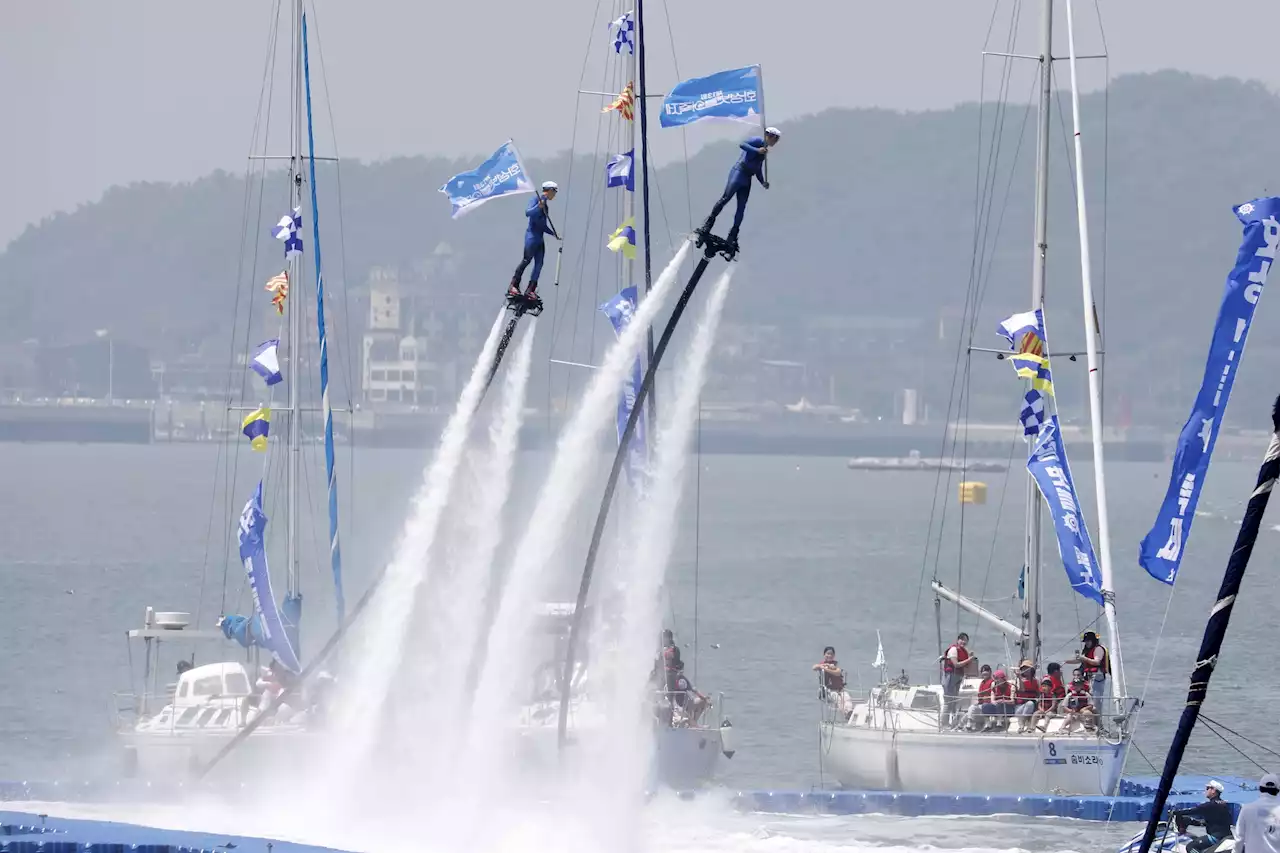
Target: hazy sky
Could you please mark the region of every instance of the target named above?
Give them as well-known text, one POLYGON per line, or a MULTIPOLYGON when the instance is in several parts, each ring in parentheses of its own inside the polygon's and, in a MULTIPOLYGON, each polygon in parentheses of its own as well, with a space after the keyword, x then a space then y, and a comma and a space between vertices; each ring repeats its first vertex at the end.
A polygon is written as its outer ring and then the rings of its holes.
MULTIPOLYGON (((45 215, 96 199, 112 184, 143 180, 190 180, 219 167, 240 172, 249 149, 275 0, 6 0, 0 12, 0 246, 45 215)), ((607 51, 605 24, 635 0, 483 0, 308 0, 323 54, 337 143, 343 156, 375 160, 398 155, 486 153, 511 136, 528 156, 569 148, 574 116, 590 116, 600 102, 575 95, 586 57, 602 61, 607 51)), ((768 119, 776 124, 831 106, 879 106, 904 109, 939 108, 978 97, 981 53, 995 4, 986 0, 648 0, 649 81, 655 91, 677 80, 667 39, 668 7, 681 78, 759 62, 764 66, 768 119)), ((1280 28, 1280 4, 1238 0, 1100 0, 1113 74, 1166 68, 1254 78, 1280 89, 1274 35, 1280 28)), ((1094 0, 1077 0, 1078 51, 1099 52, 1101 45, 1094 0)), ((1024 0, 1019 52, 1036 53, 1033 26, 1041 3, 1024 0)), ((688 133, 693 147, 724 132, 700 127, 688 133)), ((589 66, 584 89, 603 83, 598 63, 589 66)), ((1065 54, 1065 30, 1059 9, 1056 51, 1065 54)), ((1093 64, 1085 81, 1092 88, 1101 83, 1100 65, 1093 64)), ((1014 0, 1002 0, 998 13, 1005 29, 1014 0)))

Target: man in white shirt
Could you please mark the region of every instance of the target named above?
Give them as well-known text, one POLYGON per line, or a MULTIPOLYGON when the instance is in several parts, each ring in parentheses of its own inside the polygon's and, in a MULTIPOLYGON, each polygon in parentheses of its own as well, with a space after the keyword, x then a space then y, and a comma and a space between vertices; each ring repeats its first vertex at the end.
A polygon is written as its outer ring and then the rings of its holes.
POLYGON ((1257 800, 1242 806, 1234 829, 1236 840, 1235 853, 1280 853, 1280 778, 1275 773, 1262 776, 1259 785, 1259 795, 1257 800))

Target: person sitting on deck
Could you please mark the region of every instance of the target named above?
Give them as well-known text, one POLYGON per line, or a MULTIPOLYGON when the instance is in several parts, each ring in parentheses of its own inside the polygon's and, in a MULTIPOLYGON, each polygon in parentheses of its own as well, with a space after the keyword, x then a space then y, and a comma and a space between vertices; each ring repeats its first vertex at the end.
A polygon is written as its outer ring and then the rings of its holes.
POLYGON ((667 679, 668 697, 673 707, 673 712, 677 707, 683 712, 680 720, 673 720, 673 726, 696 727, 702 714, 710 704, 709 698, 695 689, 683 671, 683 664, 679 662, 678 657, 667 669, 667 679))
POLYGON ((978 716, 983 705, 991 702, 992 696, 993 679, 991 665, 983 664, 979 670, 980 682, 974 703, 970 705, 962 721, 957 727, 971 732, 975 727, 975 721, 978 716))
POLYGON ((1078 720, 1086 730, 1092 730, 1094 722, 1095 710, 1092 703, 1092 697, 1088 681, 1078 671, 1069 689, 1065 701, 1066 714, 1063 731, 1069 733, 1078 720))
POLYGON ((999 717, 1011 717, 1016 713, 1015 692, 1014 686, 1008 679, 1005 670, 997 669, 993 675, 993 681, 991 689, 991 701, 983 704, 976 719, 981 730, 990 729, 996 721, 992 718, 999 717))
POLYGON ((1020 663, 1015 697, 1017 704, 1017 716, 1024 717, 1030 717, 1035 713, 1040 696, 1040 690, 1036 675, 1036 668, 1033 662, 1027 658, 1020 663))
POLYGON ((1060 699, 1057 695, 1057 685, 1053 676, 1047 675, 1041 678, 1039 688, 1039 698, 1036 705, 1036 709, 1029 722, 1029 729, 1034 730, 1038 729, 1044 730, 1040 723, 1046 720, 1057 711, 1060 699))
POLYGON ((1209 850, 1231 834, 1233 818, 1231 806, 1221 798, 1225 788, 1221 782, 1214 780, 1208 782, 1205 789, 1206 801, 1190 808, 1170 811, 1180 834, 1187 834, 1188 825, 1203 825, 1206 831, 1205 835, 1192 839, 1186 846, 1187 853, 1198 853, 1209 850))

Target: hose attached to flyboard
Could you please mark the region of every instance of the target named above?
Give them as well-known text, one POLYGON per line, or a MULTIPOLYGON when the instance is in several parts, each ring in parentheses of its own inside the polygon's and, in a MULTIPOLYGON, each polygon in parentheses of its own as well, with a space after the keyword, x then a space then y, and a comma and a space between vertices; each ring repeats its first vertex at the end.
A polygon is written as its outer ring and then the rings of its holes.
POLYGON ((655 379, 657 369, 678 323, 714 252, 709 251, 698 263, 673 310, 647 368, 620 440, 593 532, 578 592, 566 648, 564 668, 560 682, 558 729, 558 748, 562 755, 565 747, 572 674, 574 669, 577 644, 581 633, 584 610, 603 533, 624 460, 655 379))

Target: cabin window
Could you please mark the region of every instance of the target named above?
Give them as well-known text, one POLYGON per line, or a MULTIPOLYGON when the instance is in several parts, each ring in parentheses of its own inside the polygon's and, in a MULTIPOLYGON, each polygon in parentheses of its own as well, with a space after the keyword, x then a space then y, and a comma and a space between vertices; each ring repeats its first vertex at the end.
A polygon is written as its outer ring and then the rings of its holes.
POLYGON ((218 709, 214 708, 207 710, 200 718, 197 724, 199 726, 207 726, 214 716, 218 713, 218 709))
POLYGON ((189 682, 183 682, 180 686, 178 697, 181 698, 187 698, 189 690, 189 682))
POLYGON ((251 693, 247 677, 243 673, 237 672, 231 672, 226 675, 226 686, 225 695, 238 696, 246 696, 251 693))
POLYGON ((214 696, 219 695, 222 689, 222 678, 219 674, 197 679, 194 684, 193 690, 194 696, 214 696))
POLYGON ((219 714, 215 724, 220 727, 225 726, 233 713, 233 709, 223 709, 219 714))
POLYGON ((176 725, 181 726, 190 725, 199 713, 201 709, 197 707, 186 709, 176 721, 176 725))
POLYGON ((911 710, 940 710, 940 704, 938 694, 931 691, 917 690, 912 697, 911 710))

